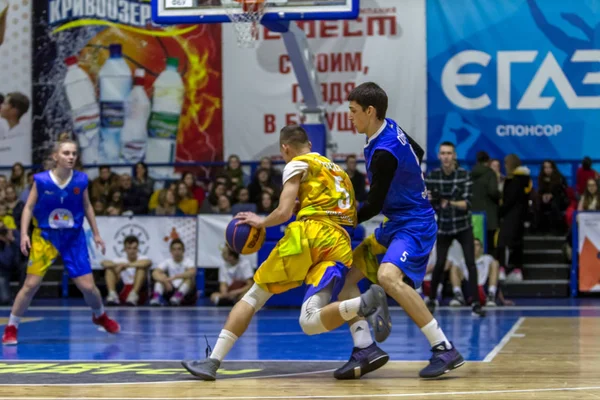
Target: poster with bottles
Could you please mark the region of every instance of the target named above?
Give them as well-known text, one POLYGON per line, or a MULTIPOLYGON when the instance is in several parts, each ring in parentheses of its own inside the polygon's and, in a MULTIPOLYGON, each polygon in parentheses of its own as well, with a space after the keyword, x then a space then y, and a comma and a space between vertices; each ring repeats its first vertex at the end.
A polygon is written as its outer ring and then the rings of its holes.
MULTIPOLYGON (((0 0, 0 104, 5 103, 5 107, 0 107, 0 167, 8 167, 17 162, 27 165, 31 163, 31 67, 32 62, 31 53, 31 2, 27 0, 0 0)), ((0 173, 5 174, 10 171, 4 170, 0 173)))
MULTIPOLYGON (((158 26, 151 21, 151 7, 148 1, 133 0, 85 2, 78 1, 48 0, 34 10, 33 77, 34 92, 33 107, 34 122, 33 151, 34 162, 42 162, 47 155, 47 147, 63 132, 69 132, 78 142, 83 165, 126 165, 142 161, 148 164, 169 164, 178 162, 222 160, 223 152, 221 66, 221 30, 219 25, 192 25, 158 26)), ((163 172, 167 174, 174 169, 165 168, 163 172)))

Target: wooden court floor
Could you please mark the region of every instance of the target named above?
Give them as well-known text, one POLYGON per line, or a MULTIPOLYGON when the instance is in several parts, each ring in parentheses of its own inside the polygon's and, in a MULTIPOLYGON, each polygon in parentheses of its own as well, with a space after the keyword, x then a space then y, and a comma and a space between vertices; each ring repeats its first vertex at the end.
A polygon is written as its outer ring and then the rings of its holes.
MULTIPOLYGON (((0 385, 0 397, 15 399, 70 399, 74 398, 131 399, 151 398, 172 399, 390 399, 413 398, 446 399, 600 399, 600 318, 593 316, 563 317, 522 317, 495 347, 497 353, 491 362, 473 361, 440 379, 428 381, 417 379, 418 370, 426 363, 410 361, 390 362, 382 369, 358 381, 336 381, 329 372, 306 373, 272 378, 239 378, 206 382, 188 380, 158 383, 94 384, 46 385, 0 385)), ((323 363, 320 371, 331 369, 329 364, 323 363)))

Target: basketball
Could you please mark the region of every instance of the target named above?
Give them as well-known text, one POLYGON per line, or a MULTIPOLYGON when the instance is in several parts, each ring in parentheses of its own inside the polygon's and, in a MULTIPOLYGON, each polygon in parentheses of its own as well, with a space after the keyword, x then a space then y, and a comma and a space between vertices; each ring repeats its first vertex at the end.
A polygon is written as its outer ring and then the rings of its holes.
POLYGON ((234 218, 228 225, 226 231, 226 240, 229 246, 236 252, 242 254, 252 254, 258 251, 262 246, 265 240, 266 235, 266 231, 264 228, 258 229, 248 224, 244 224, 236 225, 239 220, 234 218))

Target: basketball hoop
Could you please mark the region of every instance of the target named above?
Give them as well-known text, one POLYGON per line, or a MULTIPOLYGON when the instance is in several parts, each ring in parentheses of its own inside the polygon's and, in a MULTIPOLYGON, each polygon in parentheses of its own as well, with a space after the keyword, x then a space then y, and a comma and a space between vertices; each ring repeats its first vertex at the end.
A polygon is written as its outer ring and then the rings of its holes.
POLYGON ((254 48, 259 38, 259 29, 260 21, 264 15, 268 3, 264 0, 231 0, 229 1, 223 1, 222 3, 236 31, 237 41, 239 47, 248 48, 254 48))

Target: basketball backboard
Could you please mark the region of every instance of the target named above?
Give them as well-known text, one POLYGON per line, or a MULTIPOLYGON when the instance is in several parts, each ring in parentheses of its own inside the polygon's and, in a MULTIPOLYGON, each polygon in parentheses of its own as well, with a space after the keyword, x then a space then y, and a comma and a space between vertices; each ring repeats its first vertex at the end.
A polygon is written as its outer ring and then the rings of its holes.
MULTIPOLYGON (((313 20, 354 19, 358 17, 359 9, 359 0, 265 0, 267 6, 263 21, 313 20)), ((226 8, 239 5, 233 0, 152 0, 152 17, 154 22, 161 24, 221 23, 231 22, 226 8)), ((233 12, 242 12, 241 6, 233 12)))

